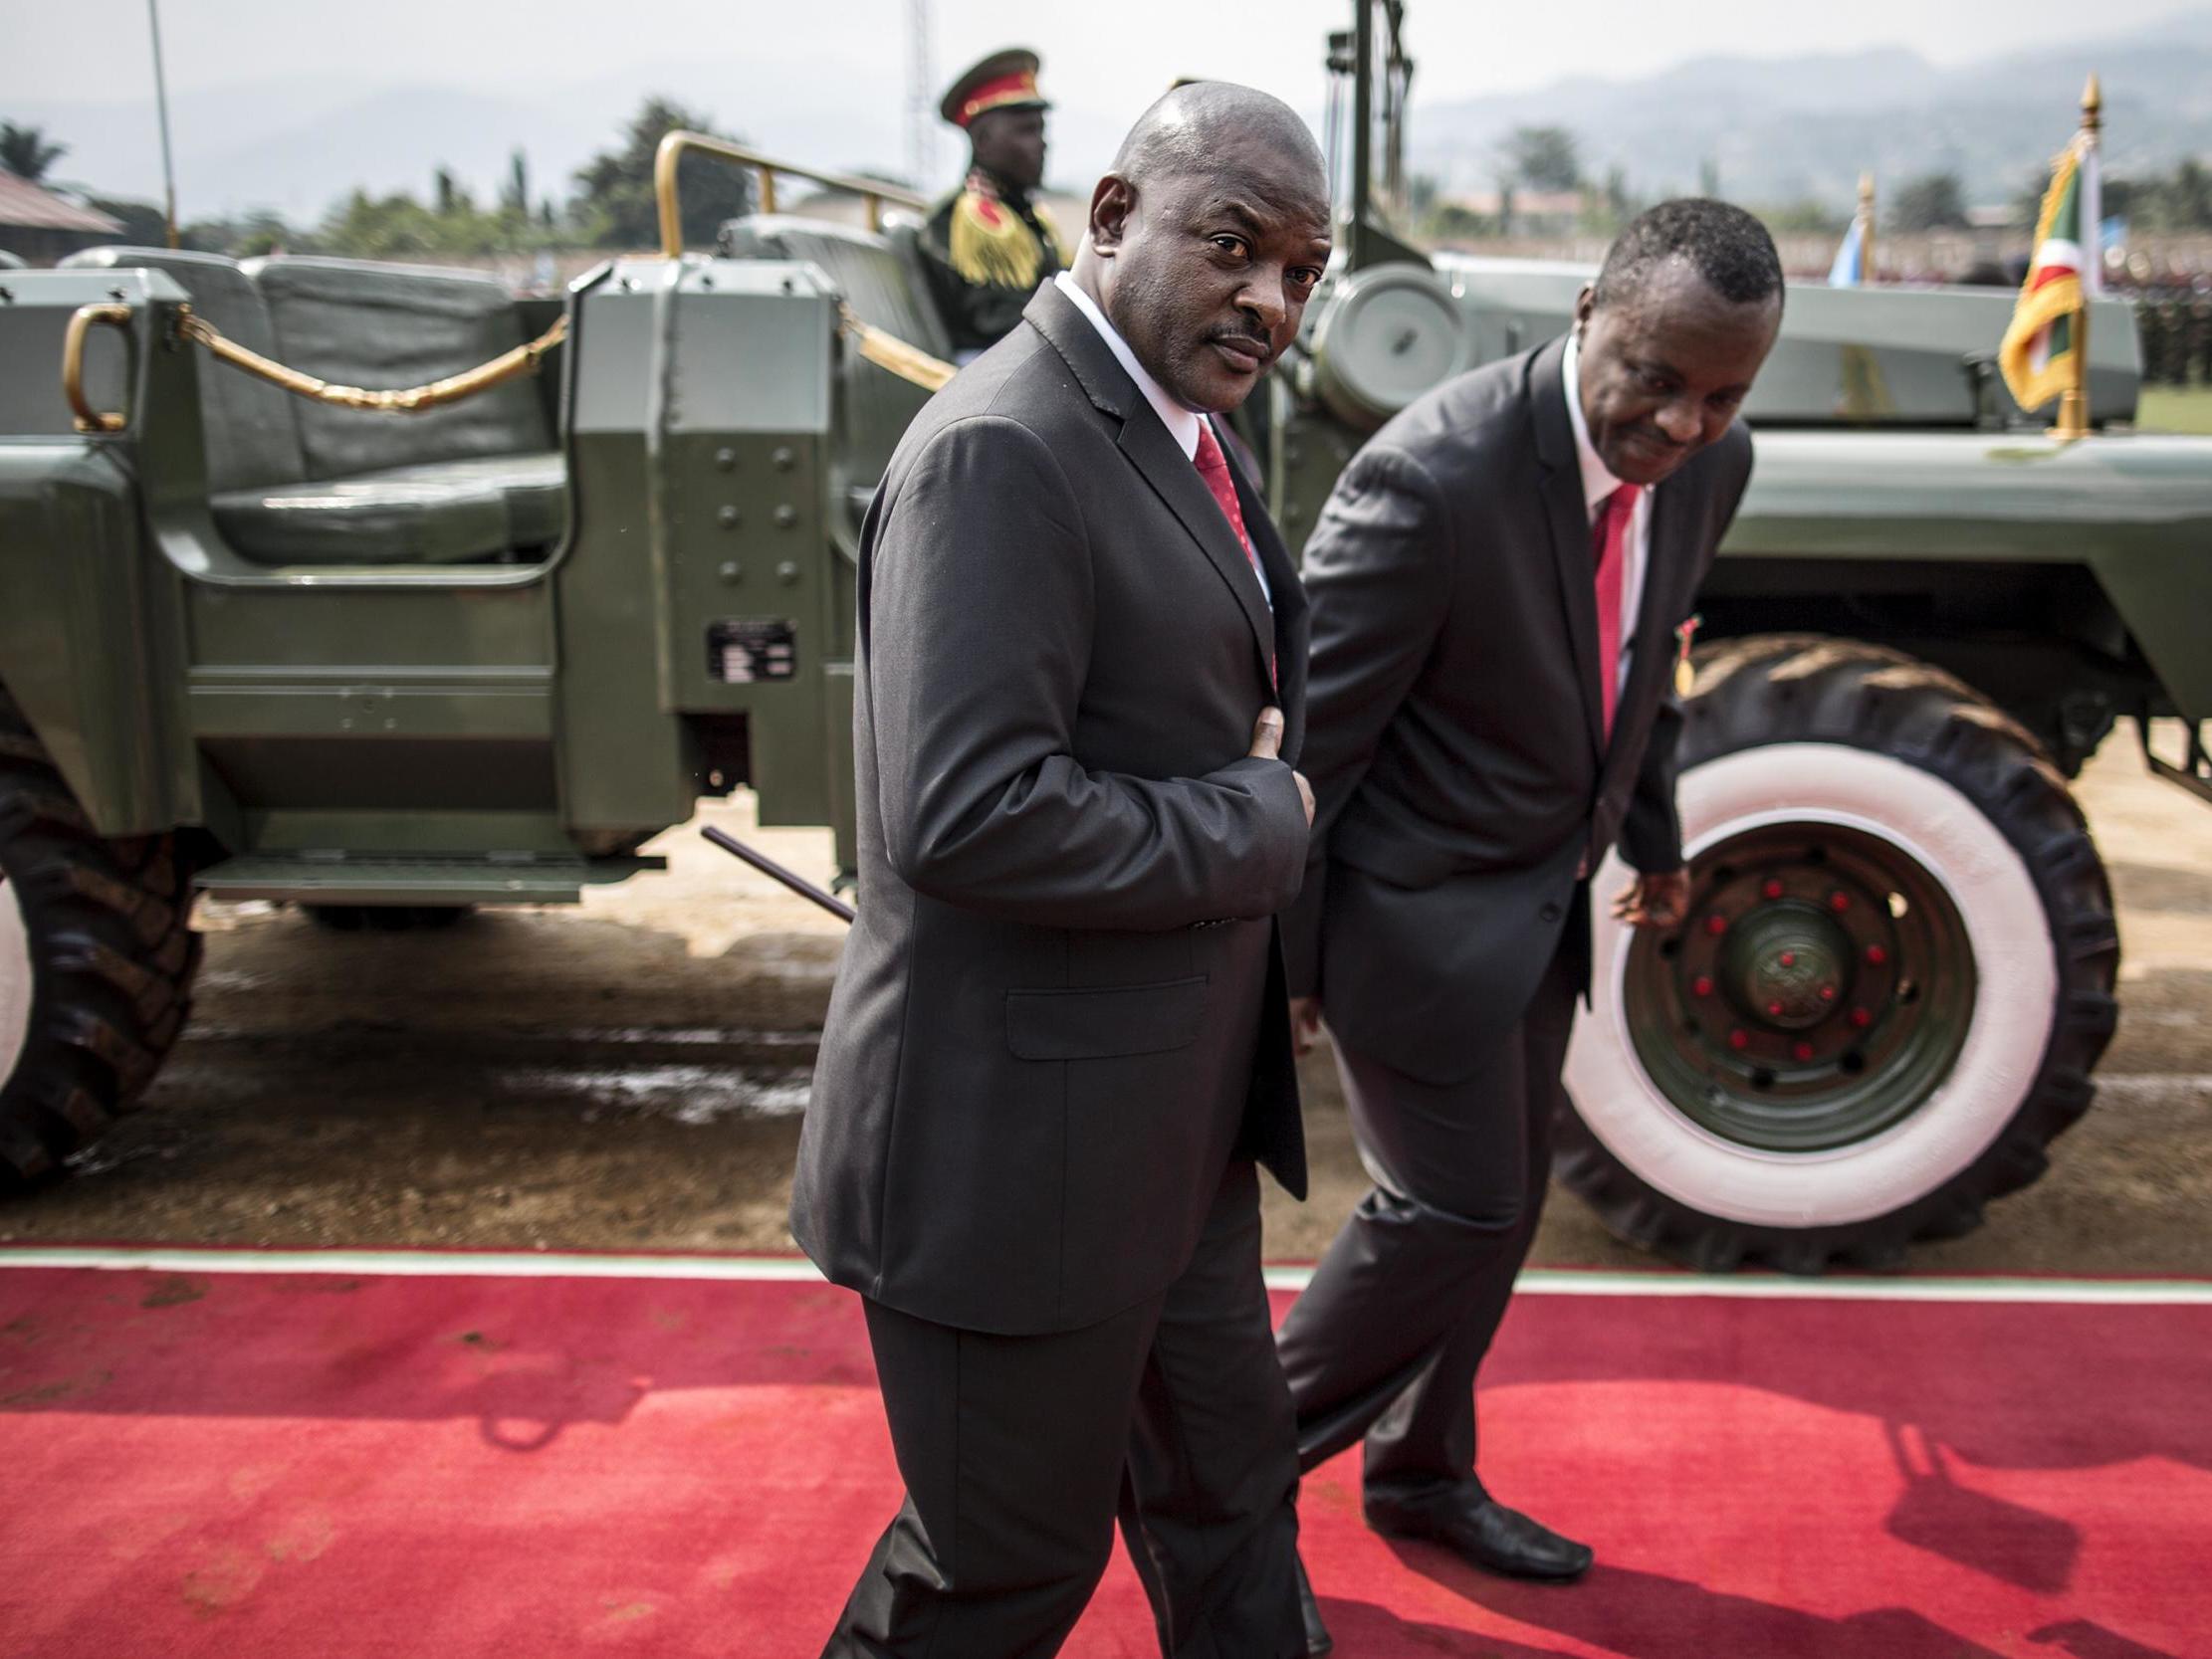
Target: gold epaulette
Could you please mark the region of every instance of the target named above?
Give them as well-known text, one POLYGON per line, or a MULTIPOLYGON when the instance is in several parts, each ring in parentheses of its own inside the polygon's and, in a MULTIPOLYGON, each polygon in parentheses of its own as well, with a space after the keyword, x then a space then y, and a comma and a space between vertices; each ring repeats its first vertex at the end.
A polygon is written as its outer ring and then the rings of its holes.
POLYGON ((951 267, 964 281, 981 286, 1028 290, 1041 279, 1044 253, 1022 218, 1003 203, 973 189, 961 192, 950 215, 948 250, 951 267))

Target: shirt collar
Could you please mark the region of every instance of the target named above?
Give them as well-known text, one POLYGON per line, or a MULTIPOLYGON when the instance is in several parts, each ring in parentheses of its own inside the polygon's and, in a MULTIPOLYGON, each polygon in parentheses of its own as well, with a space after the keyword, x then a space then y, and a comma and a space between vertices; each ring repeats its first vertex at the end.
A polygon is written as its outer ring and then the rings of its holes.
POLYGON ((1592 444, 1579 393, 1579 341, 1576 332, 1569 331, 1563 362, 1563 385, 1579 462, 1587 510, 1593 514, 1624 484, 1609 471, 1592 444))
POLYGON ((1117 361, 1130 376, 1188 459, 1194 459, 1200 438, 1200 416, 1175 401, 1146 369, 1092 299, 1065 271, 1055 274, 1054 283, 1093 325, 1117 361))

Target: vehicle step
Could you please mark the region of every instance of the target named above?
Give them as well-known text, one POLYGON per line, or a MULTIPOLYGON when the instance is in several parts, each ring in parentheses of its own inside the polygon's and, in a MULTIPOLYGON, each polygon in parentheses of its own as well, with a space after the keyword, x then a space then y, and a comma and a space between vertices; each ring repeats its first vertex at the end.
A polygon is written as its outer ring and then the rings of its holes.
POLYGON ((197 888, 221 900, 284 900, 336 905, 554 904, 578 902, 584 887, 617 884, 638 873, 666 869, 664 857, 588 859, 544 855, 490 858, 481 855, 341 856, 310 854, 250 854, 230 859, 195 874, 197 888))

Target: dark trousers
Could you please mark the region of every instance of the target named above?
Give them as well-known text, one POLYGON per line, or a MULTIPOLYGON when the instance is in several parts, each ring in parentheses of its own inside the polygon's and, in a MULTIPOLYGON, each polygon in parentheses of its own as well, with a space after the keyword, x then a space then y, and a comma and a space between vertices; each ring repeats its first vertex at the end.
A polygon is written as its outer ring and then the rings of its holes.
POLYGON ((824 1651, 824 1659, 1040 1659, 1059 1651, 1111 1556, 1116 1518, 1154 1609, 1163 1653, 1178 1659, 1288 1659, 1305 1651, 1295 1585, 1297 1464, 1291 1404, 1276 1360, 1259 1261, 1259 1213, 1255 1165, 1230 1163, 1192 1263, 1166 1292, 1091 1328, 1042 1336, 1002 1337, 932 1324, 871 1301, 864 1304, 906 1502, 879 1541, 824 1651))
POLYGON ((1550 1175, 1550 1119, 1557 1103, 1583 958, 1571 944, 1562 944, 1519 1020, 1499 1037, 1474 1075, 1447 1085, 1426 1084, 1339 1043, 1337 1057, 1358 1143, 1374 1185, 1339 1233, 1280 1330, 1278 1348, 1296 1407, 1301 1468, 1309 1470, 1365 1435, 1365 1488, 1371 1493, 1408 1494, 1472 1479, 1477 1455, 1473 1384, 1537 1226, 1550 1175))

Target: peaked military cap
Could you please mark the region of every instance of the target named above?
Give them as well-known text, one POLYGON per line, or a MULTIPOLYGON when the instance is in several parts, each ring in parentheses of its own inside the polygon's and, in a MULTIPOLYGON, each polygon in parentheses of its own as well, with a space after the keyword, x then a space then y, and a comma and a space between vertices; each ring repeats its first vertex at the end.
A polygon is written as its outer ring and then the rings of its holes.
POLYGON ((1019 48, 1000 51, 984 59, 958 78, 944 96, 940 108, 944 120, 966 129, 978 115, 999 108, 1046 108, 1050 105, 1037 90, 1036 77, 1041 61, 1035 52, 1019 48))

